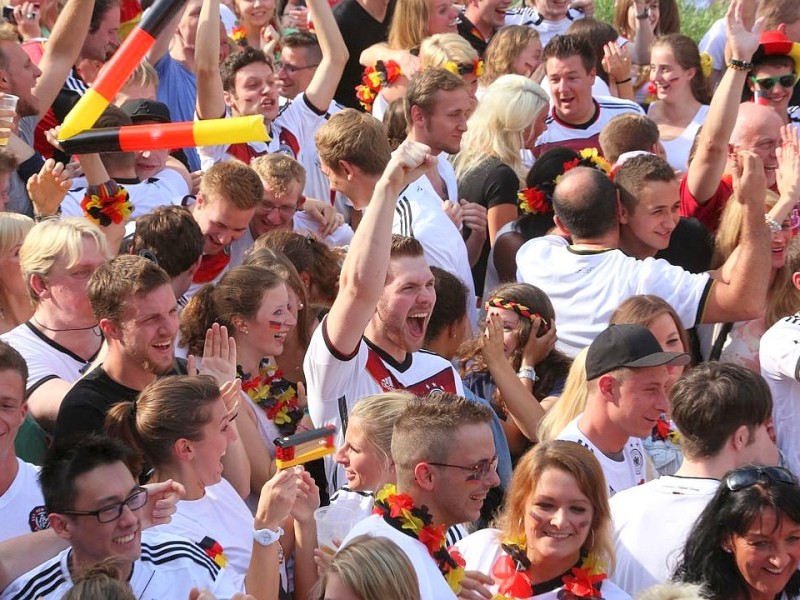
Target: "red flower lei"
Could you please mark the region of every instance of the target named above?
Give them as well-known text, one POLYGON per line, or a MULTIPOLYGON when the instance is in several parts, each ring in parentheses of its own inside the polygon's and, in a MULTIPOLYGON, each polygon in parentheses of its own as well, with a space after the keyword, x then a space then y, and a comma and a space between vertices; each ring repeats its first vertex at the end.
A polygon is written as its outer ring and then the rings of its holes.
POLYGON ((672 427, 670 421, 662 414, 658 419, 652 431, 651 436, 654 441, 669 441, 676 445, 680 443, 680 433, 672 427))
POLYGON ((284 379, 282 374, 278 367, 268 359, 264 359, 261 363, 257 374, 246 378, 240 367, 237 370, 237 375, 242 381, 242 389, 257 405, 263 409, 269 419, 275 424, 282 435, 292 434, 303 415, 303 411, 299 404, 296 388, 288 381, 284 379))
POLYGON ((530 214, 548 214, 553 212, 552 207, 548 201, 545 193, 540 190, 536 187, 529 187, 518 192, 519 207, 521 211, 530 214))
POLYGON ((362 83, 355 88, 357 98, 367 112, 371 112, 373 102, 382 89, 390 85, 400 78, 402 74, 399 64, 393 60, 385 61, 380 60, 373 66, 367 67, 362 76, 362 83))
POLYGON ((433 520, 426 506, 415 507, 413 500, 408 494, 398 493, 394 485, 388 483, 376 496, 373 513, 381 515, 386 522, 399 531, 423 543, 450 587, 456 595, 460 592, 462 581, 464 577, 464 567, 465 561, 458 551, 454 550, 449 551, 446 547, 446 525, 433 525, 433 520))

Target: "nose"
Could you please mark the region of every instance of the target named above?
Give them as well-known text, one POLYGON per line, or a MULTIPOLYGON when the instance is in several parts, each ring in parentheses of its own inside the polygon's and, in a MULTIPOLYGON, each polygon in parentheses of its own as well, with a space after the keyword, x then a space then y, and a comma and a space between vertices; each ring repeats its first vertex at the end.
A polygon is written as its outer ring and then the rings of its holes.
POLYGON ((661 412, 666 414, 669 410, 669 404, 667 396, 663 388, 659 390, 656 400, 656 408, 661 412))
POLYGON ((236 431, 234 427, 230 426, 231 427, 228 427, 225 433, 226 433, 226 437, 228 442, 228 444, 236 442, 238 438, 236 431))
POLYGON ((232 241, 232 236, 228 233, 224 232, 220 232, 215 234, 214 236, 217 242, 221 245, 225 246, 229 245, 232 241))
POLYGON ((294 327, 297 323, 297 321, 295 317, 290 313, 289 313, 285 319, 284 322, 284 326, 289 327, 294 327))
POLYGON ((347 457, 346 446, 341 446, 343 447, 338 448, 334 455, 334 459, 336 463, 340 464, 346 467, 349 465, 349 461, 347 457))
POLYGON ((277 207, 273 207, 272 209, 267 212, 267 219, 271 224, 275 225, 279 225, 281 222, 281 215, 279 210, 277 207))
POLYGON ((565 514, 565 508, 558 508, 553 514, 550 520, 551 525, 556 526, 554 527, 560 528, 564 524, 566 515, 565 514))
POLYGON ((486 479, 486 483, 490 488, 497 487, 500 483, 500 479, 496 468, 490 470, 489 474, 486 479))
POLYGON ((132 526, 138 523, 139 521, 138 517, 130 507, 126 505, 123 505, 122 513, 119 519, 119 526, 122 528, 127 528, 132 526))

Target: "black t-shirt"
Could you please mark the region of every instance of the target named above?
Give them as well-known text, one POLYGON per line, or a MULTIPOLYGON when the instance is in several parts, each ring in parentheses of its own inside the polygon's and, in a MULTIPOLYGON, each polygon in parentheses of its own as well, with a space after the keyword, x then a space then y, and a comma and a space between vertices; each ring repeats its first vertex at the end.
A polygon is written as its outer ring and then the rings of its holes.
POLYGON ((678 224, 672 234, 668 248, 657 253, 656 258, 665 259, 673 265, 678 266, 692 273, 701 273, 709 271, 713 254, 713 240, 707 228, 695 218, 689 218, 681 217, 678 224))
POLYGON ((472 22, 468 20, 464 13, 459 16, 460 20, 457 26, 457 30, 459 35, 468 41, 478 54, 481 59, 484 57, 488 43, 472 22))
MULTIPOLYGON (((110 378, 101 365, 76 382, 64 398, 60 407, 54 431, 54 442, 58 443, 68 438, 81 437, 94 433, 102 433, 106 416, 110 408, 115 404, 122 401, 133 401, 141 392, 122 385, 110 378)), ((186 374, 186 362, 182 359, 176 359, 176 366, 166 375, 186 374)))
POLYGON ((343 0, 333 8, 333 14, 349 52, 349 56, 334 97, 337 102, 347 107, 363 110, 356 97, 355 87, 361 84, 361 80, 364 69, 359 62, 360 56, 363 51, 373 45, 387 40, 389 27, 395 4, 395 0, 390 0, 383 22, 378 22, 361 6, 357 0, 343 0))
MULTIPOLYGON (((510 204, 516 206, 520 182, 513 169, 495 157, 489 157, 465 174, 458 182, 458 189, 459 197, 482 205, 488 209, 504 204, 510 204)), ((478 261, 472 268, 473 279, 477 296, 482 297, 490 247, 488 236, 478 261)))

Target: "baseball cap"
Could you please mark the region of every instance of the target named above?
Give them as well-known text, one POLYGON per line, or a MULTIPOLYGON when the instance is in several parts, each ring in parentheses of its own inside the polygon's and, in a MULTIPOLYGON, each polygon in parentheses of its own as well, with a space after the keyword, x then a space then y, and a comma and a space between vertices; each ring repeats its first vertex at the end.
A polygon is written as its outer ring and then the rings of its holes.
POLYGON ((620 324, 610 326, 598 335, 589 347, 586 359, 586 368, 587 380, 592 380, 614 370, 625 367, 632 368, 642 368, 666 365, 671 366, 683 366, 689 363, 691 357, 685 353, 664 352, 658 342, 649 329, 641 325, 620 324))
POLYGON ((134 124, 144 121, 154 121, 164 123, 171 123, 171 116, 169 108, 166 104, 160 102, 147 99, 137 99, 127 101, 120 106, 121 110, 129 116, 134 124))

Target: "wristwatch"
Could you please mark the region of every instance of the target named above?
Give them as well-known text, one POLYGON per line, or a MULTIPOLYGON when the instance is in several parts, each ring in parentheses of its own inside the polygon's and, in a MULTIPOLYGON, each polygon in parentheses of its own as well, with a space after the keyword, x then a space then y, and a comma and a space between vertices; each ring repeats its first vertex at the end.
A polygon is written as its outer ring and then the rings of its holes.
POLYGON ((277 531, 275 531, 268 529, 253 530, 253 539, 259 544, 263 546, 268 546, 278 541, 285 531, 280 527, 278 527, 277 531))
POLYGON ((539 380, 534 367, 528 366, 524 366, 519 369, 517 374, 518 378, 524 379, 528 379, 535 383, 539 380))
POLYGON ((649 7, 645 6, 643 13, 636 14, 636 19, 648 19, 650 16, 650 11, 649 7))
POLYGON ((770 230, 772 234, 779 233, 782 229, 782 225, 778 222, 771 216, 767 213, 765 216, 765 221, 770 230))

